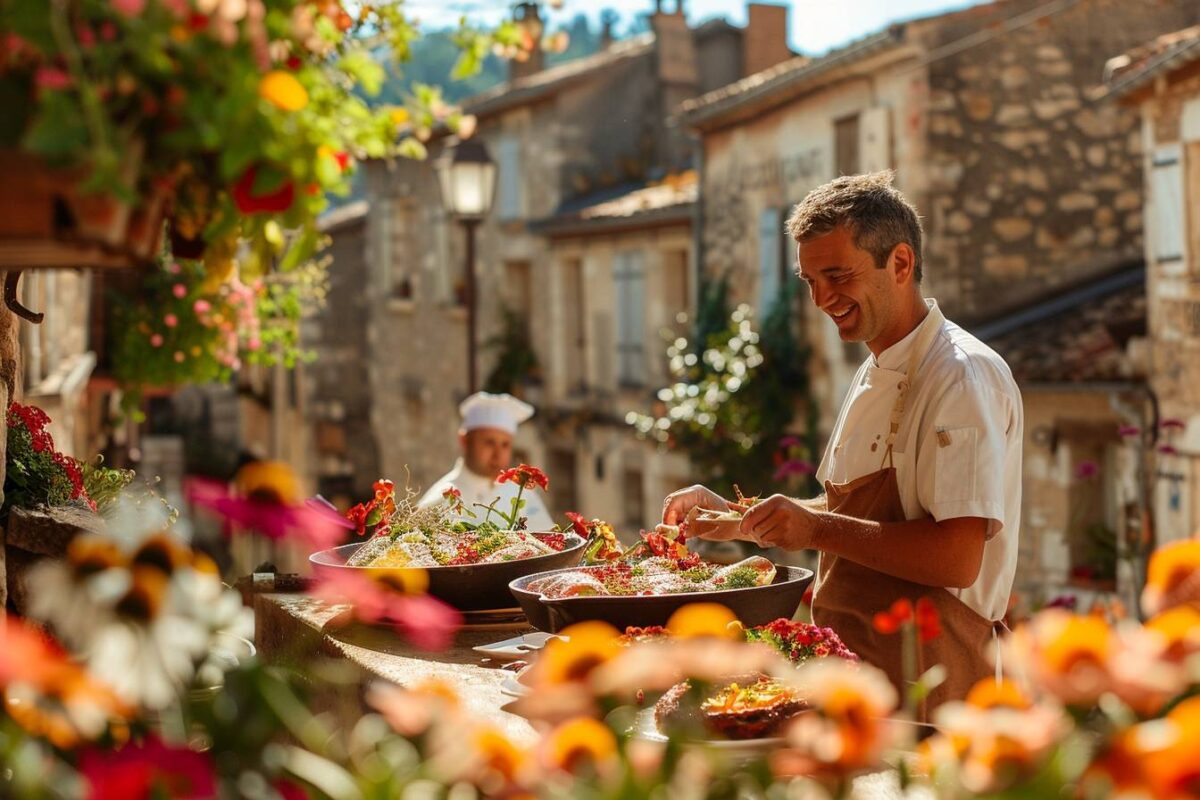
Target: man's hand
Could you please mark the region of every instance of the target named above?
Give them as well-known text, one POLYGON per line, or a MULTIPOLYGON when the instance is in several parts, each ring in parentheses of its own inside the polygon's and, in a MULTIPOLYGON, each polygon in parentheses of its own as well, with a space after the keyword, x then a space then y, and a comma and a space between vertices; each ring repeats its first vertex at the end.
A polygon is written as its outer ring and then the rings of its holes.
POLYGON ((664 500, 662 519, 663 523, 669 525, 679 525, 691 510, 696 507, 718 511, 724 511, 730 509, 727 501, 706 487, 699 485, 695 485, 669 494, 664 500))
POLYGON ((816 529, 820 522, 820 516, 799 501, 776 493, 748 509, 742 519, 740 528, 743 538, 749 539, 764 547, 778 547, 791 551, 813 547, 816 529))

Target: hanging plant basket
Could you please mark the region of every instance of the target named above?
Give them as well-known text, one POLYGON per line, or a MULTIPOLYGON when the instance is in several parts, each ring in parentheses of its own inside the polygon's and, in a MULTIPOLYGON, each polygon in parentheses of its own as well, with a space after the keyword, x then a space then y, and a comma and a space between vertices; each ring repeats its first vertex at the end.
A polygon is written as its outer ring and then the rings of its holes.
MULTIPOLYGON (((0 173, 6 177, 0 188, 0 270, 15 270, 62 268, 115 268, 142 267, 152 264, 160 249, 167 198, 161 191, 142 197, 137 204, 127 202, 111 194, 83 192, 80 187, 86 175, 82 171, 51 168, 30 154, 17 150, 0 148, 0 173)), ((141 156, 132 153, 124 166, 131 176, 136 176, 141 156)))

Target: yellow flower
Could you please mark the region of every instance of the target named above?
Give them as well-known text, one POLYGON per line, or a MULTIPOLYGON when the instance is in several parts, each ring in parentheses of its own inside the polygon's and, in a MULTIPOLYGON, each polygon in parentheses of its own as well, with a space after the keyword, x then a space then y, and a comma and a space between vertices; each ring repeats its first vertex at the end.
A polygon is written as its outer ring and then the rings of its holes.
POLYGON ((597 621, 588 621, 571 625, 559 632, 564 638, 550 640, 535 667, 537 683, 553 686, 569 683, 582 683, 588 680, 593 670, 613 659, 621 649, 618 643, 619 632, 609 624, 597 621))
POLYGON ((258 89, 259 95, 280 109, 286 111, 298 111, 306 107, 309 101, 308 93, 302 84, 289 72, 282 70, 274 70, 264 75, 260 81, 258 89))
POLYGON ((406 568, 402 569, 371 569, 368 574, 375 580, 393 592, 409 595, 420 595, 425 593, 429 584, 429 579, 427 571, 421 568, 406 568))
POLYGON ((277 461, 256 461, 248 463, 239 470, 234 479, 234 483, 241 495, 247 498, 286 505, 295 505, 299 498, 299 482, 294 472, 287 464, 277 461))
POLYGON ((1187 540, 1166 545, 1157 549, 1152 555, 1148 566, 1147 581, 1142 597, 1142 605, 1147 614, 1156 614, 1182 604, 1200 604, 1200 540, 1187 540))
POLYGON ((1006 658, 1015 675, 1028 675, 1039 689, 1068 704, 1089 706, 1113 686, 1110 666, 1112 657, 1117 648, 1116 636, 1104 621, 1095 617, 1078 615, 1059 609, 1050 609, 1039 613, 1028 623, 1018 627, 1004 643, 1006 658))
POLYGON ((735 624, 739 622, 733 612, 726 607, 717 603, 693 603, 682 607, 672 614, 668 621, 666 628, 671 635, 679 639, 702 637, 711 637, 737 639, 742 638, 743 633, 735 624))
POLYGON ((600 772, 613 763, 617 753, 617 741, 611 729, 594 718, 580 717, 561 724, 550 733, 546 741, 546 759, 550 767, 570 773, 576 773, 589 768, 600 772))
POLYGON ((1103 620, 1090 616, 1071 615, 1062 619, 1052 632, 1043 651, 1044 662, 1055 674, 1066 675, 1080 665, 1103 665, 1107 660, 1110 649, 1110 628, 1103 620))
POLYGON ((390 121, 398 128, 402 127, 409 123, 410 119, 410 113, 406 108, 400 107, 392 109, 389 113, 390 121))
POLYGON ((1142 753, 1141 762, 1154 796, 1164 798, 1194 798, 1200 785, 1200 697, 1192 697, 1173 708, 1163 719, 1140 724, 1136 728, 1142 753))

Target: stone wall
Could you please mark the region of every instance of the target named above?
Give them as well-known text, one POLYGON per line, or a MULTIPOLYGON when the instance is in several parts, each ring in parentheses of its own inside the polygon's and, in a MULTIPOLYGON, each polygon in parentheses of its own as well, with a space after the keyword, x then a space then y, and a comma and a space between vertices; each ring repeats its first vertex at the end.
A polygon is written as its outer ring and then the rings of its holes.
POLYGON ((1141 132, 1137 113, 1096 96, 1106 60, 1158 35, 1195 22, 1200 2, 1132 3, 1121 0, 1085 0, 1034 23, 1010 30, 999 22, 1039 5, 1031 0, 1011 0, 919 23, 913 33, 932 52, 926 113, 929 154, 927 192, 919 201, 928 233, 927 258, 930 290, 941 298, 949 313, 969 319, 993 316, 1051 291, 1142 257, 1141 132), (993 32, 986 40, 949 55, 937 56, 981 30, 993 32))

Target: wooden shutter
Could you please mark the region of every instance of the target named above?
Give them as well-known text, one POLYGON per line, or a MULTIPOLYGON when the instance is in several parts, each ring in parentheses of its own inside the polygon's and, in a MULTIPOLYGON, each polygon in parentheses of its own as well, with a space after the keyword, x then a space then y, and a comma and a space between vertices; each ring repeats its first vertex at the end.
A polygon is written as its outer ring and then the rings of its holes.
POLYGON ((1152 246, 1152 256, 1155 263, 1183 261, 1186 256, 1185 238, 1186 234, 1182 153, 1182 147, 1177 143, 1158 147, 1153 153, 1149 203, 1151 210, 1151 216, 1149 221, 1152 246))
POLYGON ((767 208, 760 211, 758 237, 759 263, 759 289, 758 308, 759 318, 764 317, 768 313, 783 287, 784 275, 784 239, 782 213, 780 208, 767 208))
POLYGON ((642 252, 628 251, 617 254, 614 260, 614 282, 616 291, 618 380, 622 386, 641 386, 645 379, 644 370, 645 342, 644 333, 645 285, 642 252))
POLYGON ((498 219, 507 220, 519 219, 523 215, 521 185, 521 163, 520 140, 514 137, 506 137, 497 141, 498 186, 496 204, 498 219))
POLYGON ((890 130, 891 110, 887 107, 877 107, 864 110, 860 116, 859 167, 862 173, 871 173, 891 168, 891 134, 890 130))

